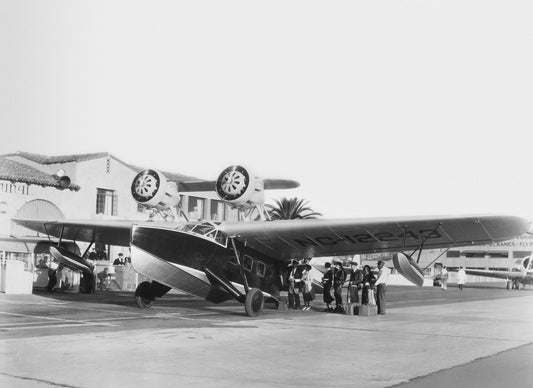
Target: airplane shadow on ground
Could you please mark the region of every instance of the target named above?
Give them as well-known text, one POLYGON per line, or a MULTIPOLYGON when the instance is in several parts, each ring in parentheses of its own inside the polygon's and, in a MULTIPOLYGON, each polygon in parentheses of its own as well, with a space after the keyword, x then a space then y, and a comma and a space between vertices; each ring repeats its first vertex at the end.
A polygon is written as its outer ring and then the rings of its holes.
MULTIPOLYGON (((219 312, 225 315, 238 316, 246 317, 244 309, 244 305, 234 300, 229 300, 218 304, 214 304, 208 301, 185 294, 175 294, 167 295, 157 299, 152 307, 148 309, 140 309, 136 304, 133 292, 110 291, 98 291, 93 294, 81 294, 57 291, 50 293, 44 290, 34 290, 32 294, 58 301, 74 303, 78 302, 120 306, 130 308, 135 312, 144 311, 157 311, 163 309, 184 309, 202 312, 219 312)), ((265 303, 264 308, 264 313, 274 312, 278 311, 272 303, 265 303)))

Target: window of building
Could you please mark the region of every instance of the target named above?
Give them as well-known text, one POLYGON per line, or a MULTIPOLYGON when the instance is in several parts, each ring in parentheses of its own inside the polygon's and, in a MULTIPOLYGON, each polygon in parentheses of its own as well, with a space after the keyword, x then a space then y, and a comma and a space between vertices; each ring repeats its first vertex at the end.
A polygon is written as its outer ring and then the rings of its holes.
POLYGON ((190 221, 191 220, 199 220, 204 218, 204 204, 205 199, 191 196, 189 196, 188 201, 188 206, 187 213, 190 221))
POLYGON ((513 258, 524 258, 531 255, 531 251, 513 251, 513 258))
POLYGON ((225 218, 226 221, 239 221, 238 212, 238 210, 234 209, 233 209, 228 205, 226 205, 225 218))
POLYGON ((446 257, 449 257, 456 258, 460 257, 460 251, 453 250, 449 250, 446 255, 446 257))
POLYGON ((118 196, 117 191, 98 188, 97 191, 96 210, 96 214, 100 214, 116 216, 117 215, 118 201, 118 196))
POLYGON ((463 251, 463 253, 464 257, 469 258, 484 258, 485 256, 485 252, 477 251, 463 251))
POLYGON ((499 259, 503 258, 507 259, 508 257, 508 252, 506 251, 490 251, 488 252, 487 253, 487 257, 490 258, 494 258, 499 259))
POLYGON ((225 218, 225 205, 222 201, 216 200, 211 200, 210 213, 210 219, 214 221, 223 221, 225 218))

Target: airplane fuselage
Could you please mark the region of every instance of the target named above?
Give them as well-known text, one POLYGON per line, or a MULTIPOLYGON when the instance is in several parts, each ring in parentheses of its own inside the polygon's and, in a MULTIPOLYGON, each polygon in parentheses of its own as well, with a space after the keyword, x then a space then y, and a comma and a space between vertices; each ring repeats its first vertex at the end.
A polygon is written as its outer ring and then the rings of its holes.
POLYGON ((132 254, 132 264, 138 272, 169 287, 179 289, 200 297, 209 299, 212 292, 212 283, 206 274, 206 270, 233 284, 240 289, 244 283, 243 274, 249 287, 254 287, 277 297, 282 286, 281 277, 284 266, 282 262, 273 259, 247 247, 239 241, 235 242, 238 253, 238 260, 232 245, 227 237, 223 236, 216 238, 206 237, 195 232, 177 229, 134 226, 132 230, 131 242, 132 254))

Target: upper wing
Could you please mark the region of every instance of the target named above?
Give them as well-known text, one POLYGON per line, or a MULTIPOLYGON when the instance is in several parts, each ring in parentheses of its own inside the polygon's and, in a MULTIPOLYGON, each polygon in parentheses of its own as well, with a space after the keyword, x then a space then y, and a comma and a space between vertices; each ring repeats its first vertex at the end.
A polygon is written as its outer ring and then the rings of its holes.
POLYGON ((222 223, 219 229, 243 242, 247 245, 269 256, 283 260, 296 257, 313 257, 381 252, 391 252, 416 249, 423 241, 425 249, 453 246, 478 245, 500 241, 521 235, 529 229, 528 220, 512 216, 476 215, 478 216, 449 217, 416 217, 360 219, 338 219, 334 220, 320 219, 298 220, 285 220, 266 222, 222 223))
MULTIPOLYGON (((275 259, 284 260, 303 257, 314 257, 363 253, 404 251, 414 249, 423 243, 425 248, 432 248, 484 244, 504 240, 518 236, 528 231, 529 223, 524 219, 511 216, 467 216, 465 217, 440 217, 426 218, 420 217, 389 219, 343 219, 331 220, 321 219, 299 220, 285 220, 266 222, 244 222, 222 223, 218 226, 219 230, 255 249, 275 259)), ((13 219, 16 223, 33 230, 53 236, 76 241, 94 242, 114 245, 129 246, 131 230, 133 224, 155 227, 172 228, 178 224, 149 222, 103 220, 53 221, 13 219)))
POLYGON ((503 271, 487 270, 465 269, 465 272, 470 275, 475 275, 493 278, 508 279, 521 279, 525 277, 525 273, 518 271, 503 271))
MULTIPOLYGON (((196 182, 175 182, 178 184, 178 188, 180 192, 196 192, 215 191, 216 181, 200 181, 196 182)), ((297 181, 284 179, 264 179, 264 189, 266 190, 289 189, 296 188, 300 185, 297 181)))
MULTIPOLYGON (((130 242, 131 226, 134 224, 142 224, 142 222, 136 221, 95 220, 65 220, 51 221, 35 220, 13 219, 15 223, 35 231, 59 238, 77 241, 93 242, 107 244, 123 246, 129 246, 130 242)), ((149 223, 154 226, 157 223, 149 223)))

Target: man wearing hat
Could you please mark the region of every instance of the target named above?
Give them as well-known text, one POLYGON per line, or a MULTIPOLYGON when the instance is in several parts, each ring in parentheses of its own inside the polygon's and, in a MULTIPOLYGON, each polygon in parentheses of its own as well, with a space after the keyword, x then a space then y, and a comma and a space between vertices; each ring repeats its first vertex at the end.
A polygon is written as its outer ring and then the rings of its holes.
POLYGON ((350 301, 348 302, 355 303, 359 304, 359 299, 358 290, 361 288, 363 280, 363 272, 358 267, 358 262, 353 261, 349 264, 351 264, 351 268, 348 288, 350 297, 350 301))
POLYGON ((331 262, 326 262, 324 266, 326 271, 322 279, 323 289, 323 300, 326 304, 326 309, 323 311, 329 312, 333 311, 330 305, 334 298, 331 295, 331 290, 333 282, 333 273, 331 267, 331 262))
POLYGON ((114 260, 113 265, 125 265, 126 262, 124 258, 123 253, 119 253, 117 258, 114 260))
POLYGON ((377 264, 379 271, 377 279, 374 284, 376 286, 376 290, 377 298, 376 302, 378 310, 378 314, 385 315, 385 302, 386 284, 391 271, 388 267, 384 266, 384 260, 379 260, 377 264))
POLYGON ((335 312, 343 312, 344 310, 342 299, 342 287, 344 283, 346 278, 346 274, 343 268, 342 262, 338 261, 335 264, 335 270, 333 278, 333 282, 335 302, 336 303, 335 312))
POLYGON ((299 289, 299 285, 297 285, 301 279, 301 273, 299 274, 297 273, 298 265, 298 260, 293 259, 289 265, 290 269, 288 282, 289 286, 288 290, 289 308, 299 309, 300 305, 299 289))

